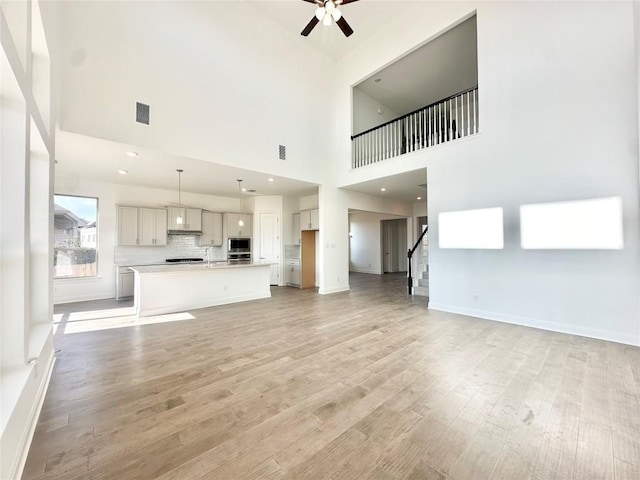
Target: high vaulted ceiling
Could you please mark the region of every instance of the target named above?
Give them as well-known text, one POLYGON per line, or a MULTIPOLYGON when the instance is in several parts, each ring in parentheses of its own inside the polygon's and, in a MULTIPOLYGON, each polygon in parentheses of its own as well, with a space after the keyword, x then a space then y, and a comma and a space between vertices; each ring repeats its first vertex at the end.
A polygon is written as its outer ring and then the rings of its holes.
MULTIPOLYGON (((304 196, 317 193, 317 184, 277 177, 274 182, 268 182, 269 172, 256 172, 195 159, 166 154, 138 147, 64 131, 60 131, 57 140, 57 160, 56 171, 61 174, 116 183, 170 189, 175 189, 177 179, 176 168, 184 168, 183 187, 185 191, 223 196, 237 196, 237 179, 242 177, 244 187, 257 190, 255 194, 304 196), (128 158, 125 153, 131 150, 141 153, 137 158, 128 158), (118 175, 117 170, 128 170, 128 175, 118 175)), ((300 32, 314 13, 315 6, 301 0, 246 0, 247 4, 263 15, 265 20, 290 33, 295 40, 309 44, 317 50, 319 55, 323 55, 337 62, 366 43, 374 40, 381 29, 397 28, 394 12, 410 9, 417 2, 400 0, 363 0, 343 6, 341 10, 356 33, 347 39, 336 26, 326 27, 318 25, 308 37, 301 37, 300 32)), ((417 197, 424 195, 424 187, 415 182, 415 174, 401 174, 396 176, 351 186, 351 190, 405 202, 415 202, 417 197), (380 187, 389 185, 387 192, 381 192, 380 187)))

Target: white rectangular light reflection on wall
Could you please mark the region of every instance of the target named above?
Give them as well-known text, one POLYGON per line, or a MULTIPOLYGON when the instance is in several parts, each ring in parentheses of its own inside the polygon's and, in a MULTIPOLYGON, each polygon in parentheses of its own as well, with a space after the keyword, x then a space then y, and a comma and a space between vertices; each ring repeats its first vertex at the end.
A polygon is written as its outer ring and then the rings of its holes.
POLYGON ((609 197, 594 199, 565 202, 524 205, 520 206, 521 236, 521 245, 523 249, 623 249, 623 222, 622 201, 620 197, 609 197))
POLYGON ((439 248, 466 249, 504 249, 503 222, 503 208, 492 208, 447 212, 440 213, 438 217, 439 243, 439 248))

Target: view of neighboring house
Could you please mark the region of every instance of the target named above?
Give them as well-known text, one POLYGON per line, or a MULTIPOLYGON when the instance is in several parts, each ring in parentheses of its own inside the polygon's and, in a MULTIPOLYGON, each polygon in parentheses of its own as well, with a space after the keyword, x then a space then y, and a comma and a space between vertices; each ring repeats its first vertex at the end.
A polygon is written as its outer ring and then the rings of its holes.
POLYGON ((69 210, 57 204, 54 204, 54 278, 85 276, 92 276, 96 274, 96 222, 90 222, 79 217, 69 210))

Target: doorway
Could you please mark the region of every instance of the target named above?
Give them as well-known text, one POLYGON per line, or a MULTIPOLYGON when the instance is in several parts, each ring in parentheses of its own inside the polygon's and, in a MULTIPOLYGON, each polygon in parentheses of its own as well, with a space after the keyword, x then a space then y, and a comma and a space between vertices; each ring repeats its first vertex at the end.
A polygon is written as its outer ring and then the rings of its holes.
POLYGON ((382 263, 382 272, 386 273, 407 272, 407 218, 402 219, 383 220, 381 229, 382 239, 381 245, 382 245, 381 257, 382 263))

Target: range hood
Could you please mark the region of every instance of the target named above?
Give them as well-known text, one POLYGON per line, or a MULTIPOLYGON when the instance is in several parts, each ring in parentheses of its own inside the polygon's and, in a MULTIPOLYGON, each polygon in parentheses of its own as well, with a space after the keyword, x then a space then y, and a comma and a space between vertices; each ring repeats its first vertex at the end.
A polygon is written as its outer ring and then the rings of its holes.
POLYGON ((188 230, 184 229, 186 230, 168 230, 167 233, 169 235, 195 235, 199 236, 203 235, 201 230, 188 230))

